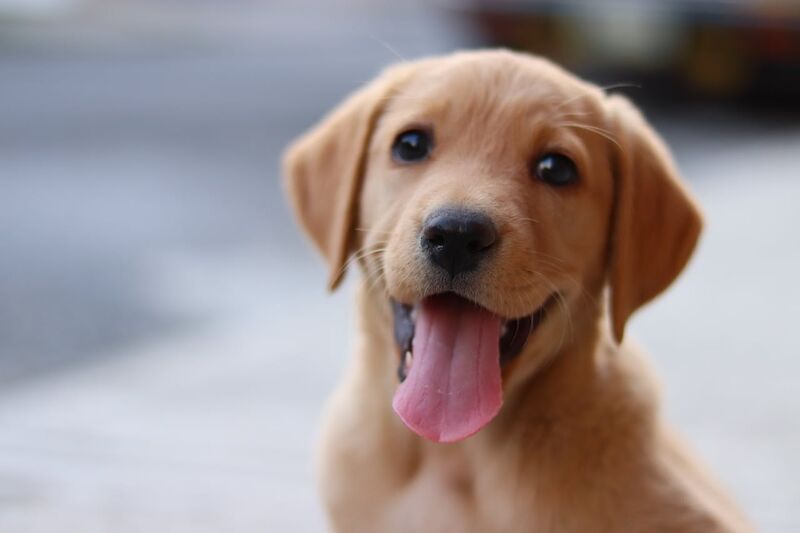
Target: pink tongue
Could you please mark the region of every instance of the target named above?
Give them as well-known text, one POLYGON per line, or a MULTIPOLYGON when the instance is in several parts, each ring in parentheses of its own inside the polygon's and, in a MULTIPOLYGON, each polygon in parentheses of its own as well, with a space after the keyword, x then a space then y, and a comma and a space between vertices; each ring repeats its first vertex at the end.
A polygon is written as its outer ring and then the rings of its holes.
POLYGON ((436 442, 454 442, 472 435, 494 418, 503 403, 499 354, 500 319, 490 312, 455 295, 447 294, 425 298, 418 307, 413 345, 413 363, 406 379, 399 387, 393 399, 393 408, 407 426, 419 435, 436 442))

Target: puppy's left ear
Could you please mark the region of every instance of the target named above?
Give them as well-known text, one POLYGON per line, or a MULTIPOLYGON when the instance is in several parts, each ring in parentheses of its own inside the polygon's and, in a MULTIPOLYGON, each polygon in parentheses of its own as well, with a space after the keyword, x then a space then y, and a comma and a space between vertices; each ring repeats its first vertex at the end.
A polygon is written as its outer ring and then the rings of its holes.
POLYGON ((305 231, 328 262, 330 270, 328 285, 330 290, 334 290, 343 277, 348 256, 351 252, 353 231, 358 209, 358 199, 366 162, 366 155, 374 126, 392 92, 411 70, 410 65, 402 65, 388 70, 374 81, 357 91, 312 129, 289 147, 284 156, 284 185, 295 213, 305 231))
POLYGON ((700 210, 679 177, 666 146, 633 105, 623 97, 614 95, 607 98, 610 127, 617 141, 614 160, 615 206, 609 261, 609 280, 611 291, 611 316, 614 335, 618 343, 622 341, 626 322, 632 313, 666 289, 684 268, 694 249, 702 227, 702 220, 700 210))

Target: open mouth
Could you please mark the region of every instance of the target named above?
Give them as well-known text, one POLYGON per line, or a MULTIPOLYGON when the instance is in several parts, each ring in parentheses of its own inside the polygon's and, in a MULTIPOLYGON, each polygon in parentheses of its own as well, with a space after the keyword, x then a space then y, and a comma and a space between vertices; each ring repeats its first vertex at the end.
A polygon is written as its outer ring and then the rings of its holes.
MULTIPOLYGON (((556 298, 552 295, 543 305, 531 314, 518 319, 502 320, 499 341, 500 363, 502 367, 515 358, 520 353, 528 338, 538 326, 543 317, 545 308, 549 306, 550 301, 556 298)), ((416 307, 399 303, 392 299, 391 301, 394 317, 394 335, 400 354, 400 360, 397 370, 398 379, 402 383, 406 379, 413 360, 413 340, 415 331, 416 307)), ((461 298, 454 294, 447 293, 446 295, 437 295, 437 297, 446 296, 456 298, 461 298)))
POLYGON ((393 401, 393 407, 408 427, 420 435, 436 442, 453 442, 468 437, 486 425, 498 412, 502 404, 502 390, 501 367, 519 354, 530 336, 544 318, 546 310, 555 299, 554 294, 538 309, 529 315, 518 319, 505 320, 486 309, 450 292, 427 297, 413 307, 392 301, 395 337, 400 353, 398 376, 401 382, 393 401))

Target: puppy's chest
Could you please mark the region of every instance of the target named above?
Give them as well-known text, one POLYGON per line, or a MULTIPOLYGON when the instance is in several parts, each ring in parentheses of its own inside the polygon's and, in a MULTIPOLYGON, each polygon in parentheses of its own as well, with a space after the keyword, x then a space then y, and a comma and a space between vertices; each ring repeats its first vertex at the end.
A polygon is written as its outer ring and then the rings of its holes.
POLYGON ((515 477, 504 474, 505 467, 489 461, 477 464, 457 451, 451 454, 438 452, 430 456, 423 455, 418 466, 407 479, 385 486, 386 494, 380 505, 380 515, 378 522, 384 524, 380 531, 462 532, 466 533, 520 531, 520 520, 530 523, 526 506, 515 482, 515 477))
MULTIPOLYGON (((497 519, 497 510, 494 505, 484 506, 486 502, 485 495, 490 491, 491 466, 482 469, 454 453, 455 457, 441 457, 429 458, 423 462, 410 480, 398 490, 390 505, 396 508, 389 511, 395 517, 403 517, 405 524, 413 523, 412 530, 449 531, 503 531, 497 519)), ((492 500, 501 496, 501 490, 492 495, 492 500)))

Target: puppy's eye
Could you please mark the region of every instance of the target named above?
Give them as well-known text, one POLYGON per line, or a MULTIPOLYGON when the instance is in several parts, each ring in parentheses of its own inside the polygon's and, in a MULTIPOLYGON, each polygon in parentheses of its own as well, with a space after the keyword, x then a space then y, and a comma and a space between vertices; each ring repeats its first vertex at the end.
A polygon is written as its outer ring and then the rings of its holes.
POLYGON ((430 134, 423 130, 409 130, 398 135, 395 140, 392 147, 392 156, 395 161, 405 163, 422 161, 428 157, 432 148, 432 142, 430 134))
POLYGON ((553 186, 563 186, 571 184, 577 181, 578 177, 578 172, 575 163, 569 158, 563 155, 555 153, 548 153, 536 160, 533 166, 533 173, 535 177, 553 186))

